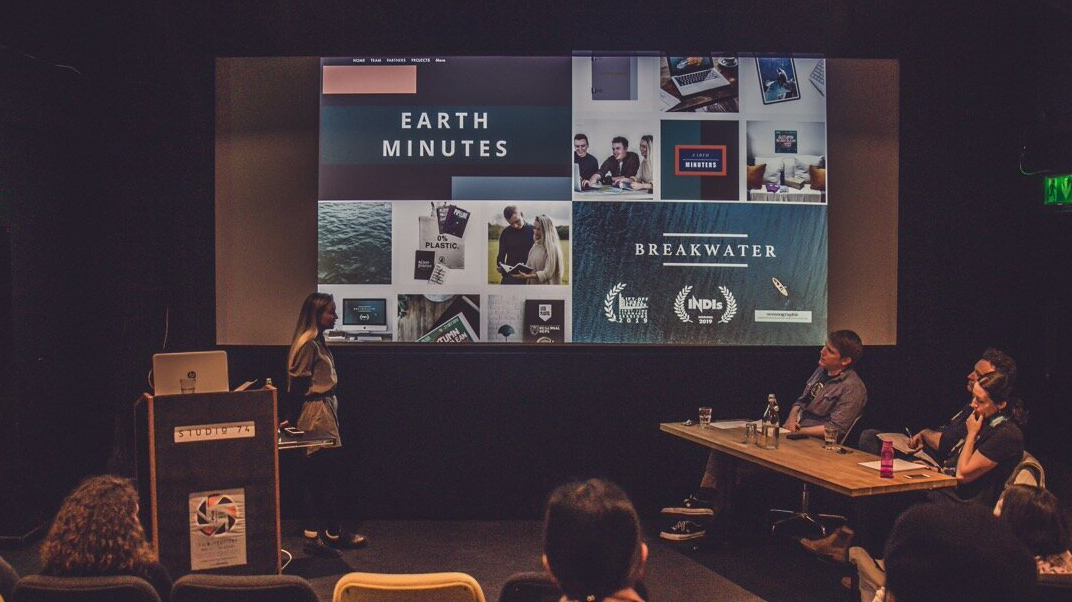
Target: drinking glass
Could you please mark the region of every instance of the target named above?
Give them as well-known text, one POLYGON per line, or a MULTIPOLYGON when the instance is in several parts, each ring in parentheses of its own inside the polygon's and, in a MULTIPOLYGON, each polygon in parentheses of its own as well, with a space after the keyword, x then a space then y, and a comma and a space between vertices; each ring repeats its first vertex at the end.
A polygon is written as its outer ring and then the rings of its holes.
POLYGON ((699 407, 699 422, 701 428, 706 428, 710 425, 712 413, 712 407, 699 407))
POLYGON ((828 424, 824 426, 824 449, 831 450, 838 448, 837 441, 837 436, 838 432, 836 426, 828 424))

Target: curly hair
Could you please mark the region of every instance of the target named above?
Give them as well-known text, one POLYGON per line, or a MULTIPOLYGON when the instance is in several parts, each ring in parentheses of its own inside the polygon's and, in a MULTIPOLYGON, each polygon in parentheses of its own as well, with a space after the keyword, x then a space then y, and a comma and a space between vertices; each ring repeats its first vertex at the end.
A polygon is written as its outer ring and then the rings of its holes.
POLYGON ((144 575, 149 565, 156 561, 156 554, 148 542, 137 515, 137 492, 129 480, 111 475, 88 477, 66 497, 41 547, 42 574, 60 576, 144 575))

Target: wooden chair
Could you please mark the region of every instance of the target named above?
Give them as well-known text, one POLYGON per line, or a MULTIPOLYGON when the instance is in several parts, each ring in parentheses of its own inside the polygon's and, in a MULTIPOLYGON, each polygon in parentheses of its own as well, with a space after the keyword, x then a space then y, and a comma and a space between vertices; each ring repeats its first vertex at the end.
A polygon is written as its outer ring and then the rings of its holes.
POLYGON ((457 572, 425 573, 421 574, 388 574, 353 572, 342 576, 335 586, 332 602, 486 602, 483 592, 478 582, 468 574, 457 572))

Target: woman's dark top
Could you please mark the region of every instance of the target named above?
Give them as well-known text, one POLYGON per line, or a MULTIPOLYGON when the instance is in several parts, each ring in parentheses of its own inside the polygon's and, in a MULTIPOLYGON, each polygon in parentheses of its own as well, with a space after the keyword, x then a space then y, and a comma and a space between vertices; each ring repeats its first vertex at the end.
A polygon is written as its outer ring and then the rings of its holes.
MULTIPOLYGON (((959 498, 966 501, 974 501, 992 508, 996 503, 1008 479, 1023 456, 1024 446, 1022 430, 1011 419, 1003 415, 994 415, 983 425, 977 437, 975 450, 998 465, 969 483, 961 483, 956 488, 956 493, 959 498)), ((955 466, 961 448, 957 446, 946 465, 955 466)))

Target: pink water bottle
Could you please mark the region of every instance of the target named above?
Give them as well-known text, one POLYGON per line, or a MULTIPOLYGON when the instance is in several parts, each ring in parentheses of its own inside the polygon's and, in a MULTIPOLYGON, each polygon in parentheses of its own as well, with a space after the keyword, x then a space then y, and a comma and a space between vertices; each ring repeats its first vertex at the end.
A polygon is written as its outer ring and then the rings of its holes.
POLYGON ((893 442, 889 440, 884 440, 882 446, 881 453, 880 476, 883 478, 893 478, 893 465, 894 455, 893 442))

